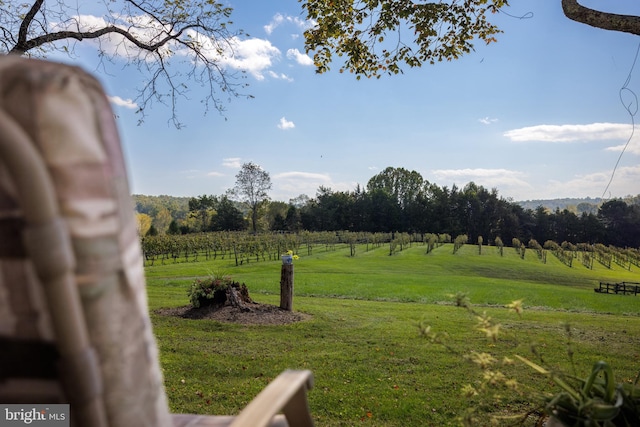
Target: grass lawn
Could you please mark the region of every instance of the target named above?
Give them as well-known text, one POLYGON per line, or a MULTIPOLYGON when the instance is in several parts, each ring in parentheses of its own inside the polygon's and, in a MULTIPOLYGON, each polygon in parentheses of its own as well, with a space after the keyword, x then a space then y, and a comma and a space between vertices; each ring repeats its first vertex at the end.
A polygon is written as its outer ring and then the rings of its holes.
MULTIPOLYGON (((619 381, 632 381, 640 369, 640 297, 595 294, 598 281, 640 281, 638 269, 628 271, 614 265, 610 270, 596 263, 591 271, 576 260, 570 269, 549 254, 545 265, 529 250, 523 260, 509 247, 501 258, 495 247, 484 247, 480 256, 476 245, 466 245, 454 256, 451 245, 444 245, 427 255, 423 245, 415 245, 389 257, 387 246, 367 251, 365 246, 359 246, 355 257, 350 257, 348 247, 331 251, 318 247, 295 262, 295 287, 294 310, 311 314, 311 320, 283 326, 245 326, 205 320, 190 320, 156 315, 154 309, 188 304, 187 289, 194 278, 222 271, 247 284, 255 301, 278 305, 279 297, 280 262, 252 263, 237 267, 229 260, 159 265, 146 268, 150 309, 160 352, 171 409, 176 412, 237 414, 268 382, 284 369, 311 369, 315 376, 315 386, 308 396, 317 426, 427 426, 458 425, 456 419, 471 405, 480 404, 483 412, 511 414, 527 408, 529 400, 514 392, 504 393, 504 401, 498 406, 483 403, 482 397, 462 398, 460 389, 479 380, 482 372, 462 357, 471 350, 490 353, 499 359, 506 355, 520 354, 534 359, 529 347, 534 343, 547 365, 571 372, 564 324, 570 324, 578 374, 584 376, 599 359, 610 362, 619 381), (476 321, 467 311, 451 304, 451 294, 466 292, 478 312, 485 311, 502 324, 502 339, 495 344, 475 329, 476 321), (452 352, 419 336, 417 323, 429 324, 435 332, 447 332, 452 352), (502 306, 516 299, 524 299, 525 311, 521 319, 502 306)), ((520 389, 550 390, 550 383, 521 364, 506 367, 504 373, 520 380, 520 389)))

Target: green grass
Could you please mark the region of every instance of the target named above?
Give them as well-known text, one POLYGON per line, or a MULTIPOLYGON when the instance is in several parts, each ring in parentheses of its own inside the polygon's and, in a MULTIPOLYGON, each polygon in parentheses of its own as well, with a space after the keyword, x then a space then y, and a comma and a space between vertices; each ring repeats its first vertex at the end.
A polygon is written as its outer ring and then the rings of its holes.
MULTIPOLYGON (((591 271, 576 261, 570 269, 549 254, 545 265, 530 250, 523 261, 511 248, 501 258, 494 247, 484 247, 480 256, 475 245, 466 245, 454 256, 451 245, 442 246, 426 256, 424 246, 416 245, 390 257, 386 246, 366 252, 363 245, 352 259, 347 248, 304 255, 295 263, 295 287, 294 310, 311 314, 311 320, 284 326, 248 326, 225 324, 213 321, 177 319, 153 314, 155 308, 187 305, 187 290, 194 277, 222 271, 247 284, 254 299, 264 303, 279 304, 280 262, 261 262, 235 267, 230 260, 162 265, 147 268, 149 301, 171 408, 177 412, 235 414, 283 369, 312 369, 316 383, 308 398, 317 426, 427 426, 456 425, 456 419, 472 402, 460 397, 460 387, 479 378, 480 372, 460 357, 419 337, 416 323, 422 320, 436 331, 448 331, 450 344, 461 351, 487 351, 498 356, 517 354, 530 356, 529 344, 535 342, 549 365, 569 369, 563 323, 572 325, 573 345, 580 374, 585 375, 595 361, 603 359, 611 363, 619 381, 629 381, 640 369, 640 297, 601 295, 592 291, 599 281, 640 281, 638 270, 626 271, 616 265, 610 270, 596 264, 591 271), (468 312, 451 304, 451 294, 466 292, 479 311, 485 310, 502 323, 505 340, 495 346, 474 329, 475 322, 468 312), (524 298, 525 312, 522 320, 500 306, 517 299, 524 298)), ((534 387, 549 389, 547 381, 520 364, 510 368, 512 374, 534 387)), ((511 414, 527 403, 514 394, 498 409, 511 414)))

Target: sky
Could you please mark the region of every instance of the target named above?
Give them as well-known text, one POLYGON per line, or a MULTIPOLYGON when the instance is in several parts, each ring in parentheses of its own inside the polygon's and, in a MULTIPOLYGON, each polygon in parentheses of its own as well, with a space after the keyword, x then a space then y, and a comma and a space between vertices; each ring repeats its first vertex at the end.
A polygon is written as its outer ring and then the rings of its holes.
MULTIPOLYGON (((115 110, 129 172, 132 194, 181 196, 220 195, 233 186, 241 164, 254 161, 272 176, 271 200, 287 201, 303 193, 313 198, 321 185, 336 191, 352 191, 359 185, 364 188, 371 177, 390 166, 418 171, 424 179, 441 187, 462 186, 472 181, 515 201, 562 198, 609 198, 640 194, 640 129, 635 129, 637 102, 634 94, 640 94, 640 60, 633 66, 640 44, 640 37, 597 29, 568 20, 562 13, 560 0, 531 1, 513 0, 505 11, 490 18, 504 31, 493 44, 476 43, 475 51, 455 61, 406 70, 402 75, 357 80, 350 73, 339 74, 340 63, 335 61, 330 72, 317 75, 310 57, 305 53, 303 32, 309 25, 297 0, 257 1, 230 1, 235 25, 250 35, 240 38, 235 57, 223 62, 228 71, 246 70, 246 93, 254 98, 238 97, 224 102, 225 113, 204 110, 195 85, 189 100, 179 100, 178 115, 185 127, 177 129, 170 123, 171 109, 156 103, 140 125, 135 98, 146 76, 117 56, 111 63, 97 63, 93 42, 83 41, 71 59, 100 78, 115 110)), ((618 13, 640 15, 640 3, 635 0, 584 0, 580 3, 618 13)))

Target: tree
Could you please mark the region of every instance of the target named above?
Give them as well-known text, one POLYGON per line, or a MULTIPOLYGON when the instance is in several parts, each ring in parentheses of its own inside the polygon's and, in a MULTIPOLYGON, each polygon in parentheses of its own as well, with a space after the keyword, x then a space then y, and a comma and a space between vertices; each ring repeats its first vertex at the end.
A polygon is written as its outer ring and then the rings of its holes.
MULTIPOLYGON (((417 67, 442 61, 454 60, 472 51, 476 40, 489 44, 496 41, 496 35, 502 31, 487 18, 509 5, 507 0, 451 0, 447 2, 437 2, 429 0, 338 0, 329 2, 325 0, 304 0, 303 6, 308 18, 318 24, 305 32, 305 44, 307 52, 314 52, 313 57, 317 73, 327 72, 334 55, 347 58, 339 70, 354 73, 358 79, 362 76, 379 78, 383 74, 397 74, 402 72, 402 66, 417 67)), ((625 32, 640 35, 640 17, 631 15, 621 15, 603 12, 580 5, 577 0, 561 0, 564 13, 567 18, 602 29, 625 32)))
POLYGON ((145 236, 151 227, 152 225, 152 220, 149 215, 140 213, 136 213, 136 218, 137 230, 140 237, 145 236))
POLYGON ((257 230, 258 213, 261 205, 269 200, 268 191, 272 186, 270 174, 262 169, 260 166, 252 162, 242 164, 240 171, 236 175, 236 181, 235 185, 230 194, 249 206, 251 213, 251 222, 252 230, 255 234, 257 230))
POLYGON ((386 169, 374 176, 367 182, 367 191, 382 190, 393 196, 403 208, 416 199, 421 192, 423 187, 424 181, 423 177, 416 171, 409 171, 404 168, 387 167, 386 169))
POLYGON ((162 207, 157 213, 153 219, 152 225, 156 228, 157 232, 162 235, 165 234, 173 218, 172 217, 170 211, 166 207, 162 207))
POLYGON ((234 206, 233 202, 226 196, 222 196, 216 206, 216 213, 212 218, 210 228, 213 231, 238 231, 246 229, 246 223, 242 212, 234 206))
POLYGON ((191 198, 188 203, 190 215, 189 216, 197 219, 199 231, 206 231, 209 225, 211 216, 214 214, 215 205, 217 204, 217 198, 213 196, 202 195, 197 198, 191 198))
POLYGON ((295 205, 290 205, 287 211, 286 216, 284 220, 285 229, 288 231, 296 232, 300 231, 301 227, 301 221, 300 214, 298 210, 295 205))
POLYGON ((170 223, 167 232, 167 234, 172 235, 176 235, 180 234, 180 229, 178 224, 176 220, 174 218, 170 223))
POLYGON ((233 73, 223 66, 225 59, 231 56, 242 32, 230 30, 232 9, 213 0, 185 0, 167 1, 157 0, 109 2, 91 2, 82 9, 76 2, 34 0, 30 2, 0 1, 0 53, 45 57, 56 50, 74 57, 76 43, 95 40, 103 67, 105 59, 111 60, 123 56, 125 66, 133 65, 146 75, 135 100, 142 121, 148 108, 155 102, 171 106, 171 120, 175 126, 180 127, 177 112, 178 98, 188 99, 190 85, 194 85, 201 96, 206 109, 213 108, 222 112, 223 105, 219 95, 236 96, 242 85, 233 73), (84 13, 97 7, 104 9, 94 15, 84 13), (120 9, 114 9, 119 3, 120 9))
POLYGON ((604 203, 600 208, 598 214, 598 218, 604 226, 608 243, 621 247, 636 247, 640 246, 640 207, 636 205, 630 206, 620 199, 614 199, 604 203))
POLYGON ((280 201, 271 201, 266 208, 265 216, 262 221, 265 223, 267 228, 276 231, 280 231, 285 230, 285 226, 284 221, 289 206, 287 203, 280 201))

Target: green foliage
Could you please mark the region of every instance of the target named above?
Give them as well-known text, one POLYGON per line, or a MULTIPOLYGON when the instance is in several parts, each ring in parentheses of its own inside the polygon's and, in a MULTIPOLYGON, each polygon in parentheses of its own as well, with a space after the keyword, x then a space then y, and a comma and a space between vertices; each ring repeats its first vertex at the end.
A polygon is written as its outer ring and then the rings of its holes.
MULTIPOLYGON (((492 425, 527 425, 532 415, 537 414, 538 419, 536 425, 540 425, 550 416, 566 426, 581 427, 626 427, 640 425, 640 371, 632 383, 616 383, 611 365, 603 361, 596 362, 587 378, 583 379, 552 367, 544 367, 518 354, 505 356, 501 359, 496 356, 495 350, 483 352, 467 348, 460 350, 448 338, 450 333, 437 331, 423 322, 418 325, 420 334, 434 344, 441 345, 454 355, 460 355, 479 369, 482 374, 479 380, 462 386, 462 393, 467 398, 479 397, 460 419, 464 426, 485 425, 487 415, 492 425), (532 388, 528 374, 520 380, 508 371, 514 357, 535 371, 545 376, 559 387, 559 391, 548 392, 546 384, 542 389, 532 388), (487 404, 500 407, 504 400, 504 393, 515 395, 533 404, 533 408, 521 414, 507 414, 493 413, 484 409, 487 404)), ((488 315, 486 311, 480 313, 466 300, 460 305, 461 296, 460 292, 455 296, 456 306, 464 307, 476 321, 475 330, 482 333, 496 346, 504 341, 519 342, 518 337, 503 330, 501 323, 488 315)), ((567 352, 574 373, 576 370, 570 324, 565 324, 565 330, 568 336, 567 352)), ((505 306, 522 318, 523 300, 516 300, 505 306)), ((530 347, 533 354, 539 358, 541 364, 549 366, 534 343, 530 347)))
POLYGON ((172 235, 176 235, 180 234, 180 230, 177 222, 175 219, 170 222, 167 232, 167 234, 172 235))
POLYGON ((470 0, 462 2, 437 2, 406 0, 382 0, 378 1, 344 0, 329 1, 321 0, 304 0, 303 5, 307 18, 316 22, 315 26, 305 32, 305 46, 308 51, 314 51, 313 59, 318 73, 328 71, 334 55, 346 58, 340 70, 355 73, 356 78, 398 74, 402 72, 402 66, 418 67, 424 64, 456 59, 472 50, 476 38, 488 44, 496 41, 495 36, 500 30, 488 21, 488 16, 507 4, 506 0, 470 0))
POLYGON ((272 186, 270 174, 262 169, 260 166, 252 162, 242 164, 240 171, 236 175, 236 182, 231 194, 239 200, 249 206, 251 213, 251 230, 256 233, 259 214, 259 209, 265 202, 269 200, 268 192, 272 186))
POLYGON ((188 291, 189 301, 193 307, 198 308, 204 305, 208 305, 212 304, 214 300, 225 299, 223 296, 226 292, 227 288, 237 283, 232 280, 231 276, 223 274, 215 274, 203 279, 195 279, 192 283, 188 291))
POLYGON ((504 254, 503 250, 504 248, 504 244, 502 240, 499 236, 497 236, 494 241, 495 242, 495 246, 498 247, 501 256, 505 255, 504 254))
POLYGON ((610 364, 603 361, 596 362, 587 378, 580 378, 560 372, 554 372, 516 354, 518 359, 539 373, 544 375, 560 387, 561 391, 544 397, 544 407, 545 413, 557 419, 565 426, 586 427, 627 427, 640 425, 640 372, 633 383, 617 383, 610 364))
POLYGON ((458 252, 458 251, 462 246, 468 242, 468 236, 465 234, 461 235, 459 235, 454 239, 454 243, 453 252, 454 254, 458 252))
POLYGON ((467 307, 471 304, 470 299, 467 292, 458 291, 454 296, 453 294, 454 304, 458 307, 467 307))
POLYGON ((424 242, 426 243, 427 247, 426 253, 428 254, 429 253, 435 249, 438 242, 438 236, 435 234, 431 233, 427 233, 424 237, 424 242))
POLYGON ((403 168, 386 167, 386 169, 372 177, 367 184, 367 190, 370 192, 380 190, 386 193, 399 203, 401 207, 405 207, 415 200, 423 190, 424 180, 422 176, 417 171, 409 171, 403 168))
POLYGON ((158 234, 158 232, 155 226, 152 224, 146 234, 148 236, 157 236, 158 234))

